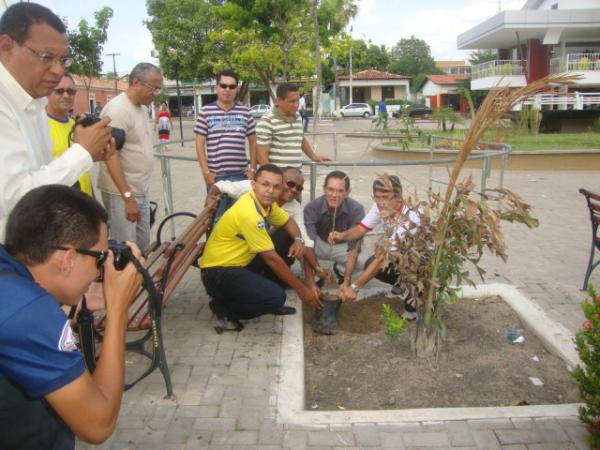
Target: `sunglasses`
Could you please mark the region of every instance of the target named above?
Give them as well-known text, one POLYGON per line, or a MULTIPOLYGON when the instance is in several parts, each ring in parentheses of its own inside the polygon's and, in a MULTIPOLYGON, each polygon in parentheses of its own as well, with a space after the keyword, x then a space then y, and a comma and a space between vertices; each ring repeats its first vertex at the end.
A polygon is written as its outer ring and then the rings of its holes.
POLYGON ((67 96, 73 96, 77 93, 76 89, 68 88, 56 88, 58 89, 54 89, 54 93, 59 96, 63 96, 65 93, 69 95, 67 96))
POLYGON ((293 189, 295 188, 297 192, 302 192, 303 190, 304 189, 302 184, 299 184, 291 180, 287 181, 286 182, 286 186, 287 184, 288 188, 293 189))
POLYGON ((237 84, 231 84, 219 83, 219 87, 222 89, 228 89, 233 90, 237 89, 237 84))
POLYGON ((68 251, 69 250, 73 250, 78 253, 85 255, 94 257, 97 259, 96 264, 99 269, 101 268, 107 259, 108 255, 108 250, 101 251, 97 251, 85 249, 75 247, 55 246, 51 246, 52 249, 68 251))

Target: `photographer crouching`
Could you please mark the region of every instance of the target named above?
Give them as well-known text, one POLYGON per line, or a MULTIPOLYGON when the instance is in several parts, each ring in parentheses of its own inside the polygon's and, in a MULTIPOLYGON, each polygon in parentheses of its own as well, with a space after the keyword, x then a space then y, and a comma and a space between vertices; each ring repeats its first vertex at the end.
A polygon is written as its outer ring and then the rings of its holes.
MULTIPOLYGON (((120 271, 115 269, 113 252, 108 250, 107 213, 100 204, 80 191, 65 186, 47 185, 32 190, 20 199, 8 217, 5 244, 0 247, 0 399, 0 448, 15 449, 75 449, 74 435, 87 442, 100 443, 107 439, 115 427, 121 402, 124 383, 125 336, 128 306, 140 286, 141 278, 133 264, 129 263, 120 271), (102 272, 107 320, 101 353, 94 373, 90 374, 85 368, 82 356, 77 350, 75 338, 61 305, 76 306, 91 284, 102 272)), ((136 245, 127 243, 133 255, 140 260, 141 254, 136 245)))

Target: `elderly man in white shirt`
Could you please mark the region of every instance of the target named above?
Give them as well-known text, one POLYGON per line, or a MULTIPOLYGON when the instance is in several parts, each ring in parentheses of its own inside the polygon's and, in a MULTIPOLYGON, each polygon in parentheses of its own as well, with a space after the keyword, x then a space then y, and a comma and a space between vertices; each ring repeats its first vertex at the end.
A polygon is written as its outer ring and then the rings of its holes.
MULTIPOLYGON (((309 237, 304 222, 304 216, 301 204, 295 198, 303 192, 304 179, 302 173, 296 168, 290 166, 283 169, 283 188, 277 202, 289 215, 292 220, 297 224, 301 234, 301 239, 305 247, 313 248, 315 243, 309 237)), ((214 184, 210 191, 210 195, 226 194, 233 198, 237 198, 251 190, 251 179, 241 181, 220 181, 214 184)), ((276 251, 290 266, 296 260, 288 255, 288 248, 293 242, 284 230, 278 229, 272 231, 271 236, 276 251)), ((306 252, 304 256, 308 264, 320 279, 331 279, 332 275, 329 270, 319 266, 318 261, 314 256, 314 252, 306 252)), ((255 258, 247 267, 268 277, 267 268, 260 258, 255 258)), ((311 275, 306 281, 311 289, 318 289, 311 275)))
POLYGON ((58 158, 52 158, 48 124, 45 108, 47 95, 55 89, 64 74, 64 69, 70 60, 65 26, 61 20, 47 8, 33 3, 20 3, 8 9, 0 20, 0 131, 0 242, 3 242, 7 216, 20 198, 33 188, 47 184, 73 185, 82 174, 91 168, 93 161, 104 160, 112 155, 115 151, 107 118, 88 128, 78 127, 74 137, 75 143, 58 158))

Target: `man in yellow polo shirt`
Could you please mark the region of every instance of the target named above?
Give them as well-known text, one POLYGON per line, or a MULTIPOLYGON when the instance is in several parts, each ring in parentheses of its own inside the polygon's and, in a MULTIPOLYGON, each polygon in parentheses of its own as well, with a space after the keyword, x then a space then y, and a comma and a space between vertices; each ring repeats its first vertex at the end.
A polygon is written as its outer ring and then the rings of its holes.
POLYGON ((288 214, 275 203, 283 186, 282 170, 273 164, 265 164, 259 168, 252 183, 252 190, 241 197, 218 221, 209 238, 201 261, 202 279, 207 292, 212 299, 209 305, 216 318, 213 324, 217 332, 228 331, 240 331, 243 327, 239 320, 250 319, 266 314, 282 315, 295 313, 295 308, 284 305, 286 298, 285 289, 273 281, 245 268, 258 254, 281 281, 295 290, 302 301, 314 307, 321 307, 317 293, 297 279, 282 258, 277 254, 268 232, 271 226, 283 228, 295 241, 290 248, 289 257, 301 257, 304 251, 304 247, 299 229, 293 220, 289 219, 288 214))
MULTIPOLYGON (((50 131, 50 136, 53 144, 52 151, 52 155, 55 159, 63 153, 70 147, 69 136, 75 122, 69 115, 73 107, 76 92, 74 80, 71 75, 65 72, 60 82, 52 92, 47 97, 48 101, 46 109, 50 131)), ((91 179, 89 172, 85 172, 78 180, 79 187, 81 191, 93 197, 93 193, 91 179)))

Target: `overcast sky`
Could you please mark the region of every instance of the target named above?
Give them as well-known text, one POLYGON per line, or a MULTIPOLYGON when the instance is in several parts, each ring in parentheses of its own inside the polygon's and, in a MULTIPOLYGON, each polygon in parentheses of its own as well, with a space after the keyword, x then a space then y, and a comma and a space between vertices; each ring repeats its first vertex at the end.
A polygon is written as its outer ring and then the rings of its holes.
MULTIPOLYGON (((456 39, 457 35, 497 13, 499 9, 521 9, 526 0, 418 0, 414 1, 400 0, 358 0, 359 10, 357 17, 352 21, 352 36, 391 47, 399 40, 413 35, 424 40, 430 45, 434 59, 465 59, 469 52, 456 50, 456 39)), ((37 0, 59 15, 68 17, 69 27, 75 27, 81 18, 85 18, 93 23, 93 12, 104 6, 111 6, 115 12, 109 26, 109 37, 104 49, 104 53, 120 53, 116 60, 118 74, 126 73, 137 63, 143 61, 157 62, 149 55, 153 47, 151 36, 143 22, 146 17, 145 0, 37 0)), ((104 57, 104 72, 112 71, 112 58, 104 57)))

